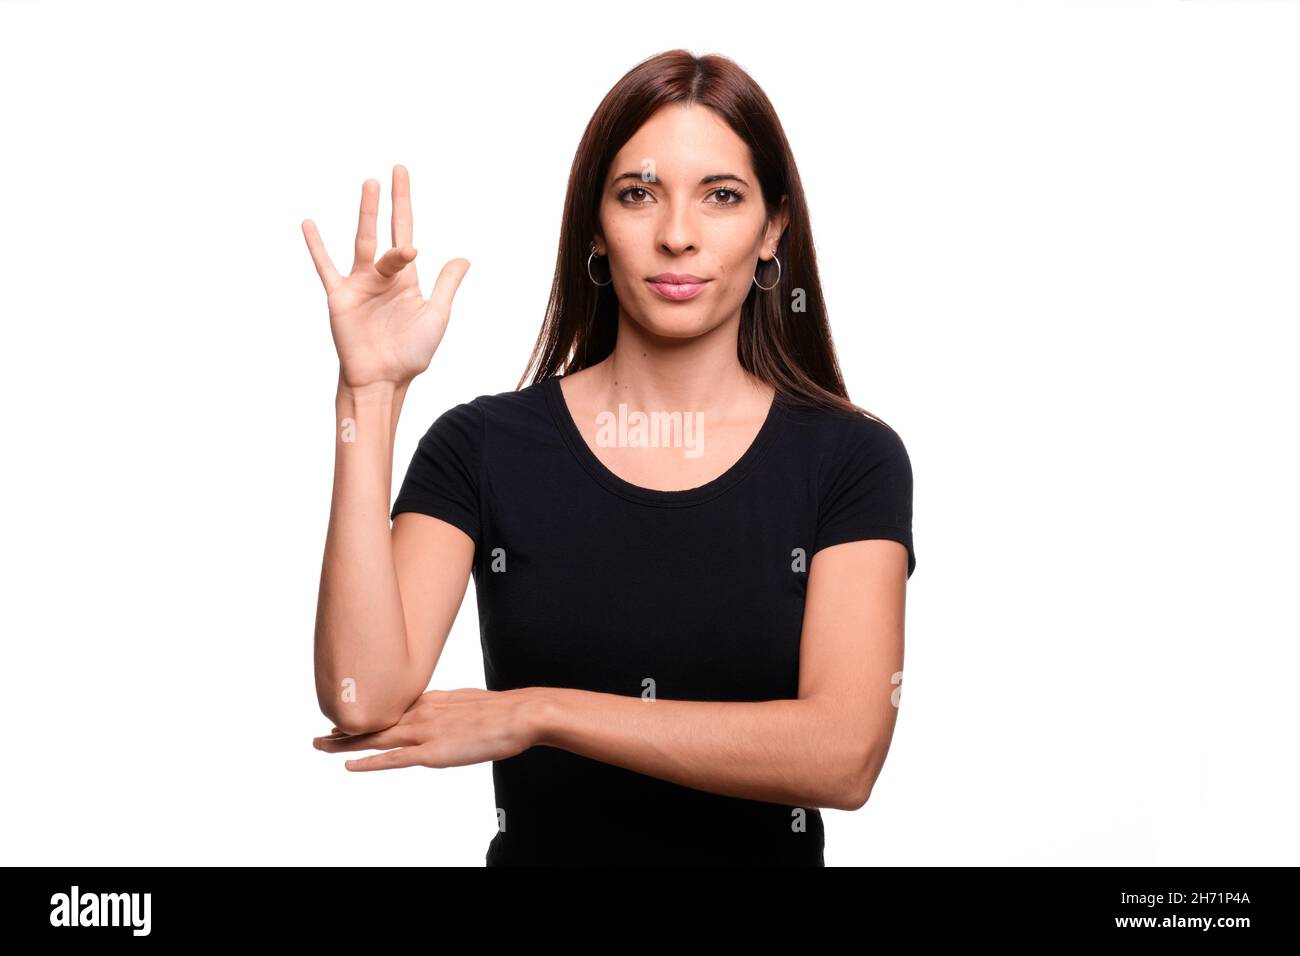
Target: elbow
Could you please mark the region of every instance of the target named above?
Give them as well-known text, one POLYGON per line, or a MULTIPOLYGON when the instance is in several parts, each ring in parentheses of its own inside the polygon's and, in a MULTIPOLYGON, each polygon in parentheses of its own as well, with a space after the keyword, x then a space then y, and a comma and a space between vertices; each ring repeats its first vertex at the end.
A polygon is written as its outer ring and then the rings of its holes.
POLYGON ((864 753, 860 752, 855 754, 847 761, 843 772, 839 778, 839 784, 835 789, 834 802, 830 804, 834 809, 853 811, 861 809, 869 799, 881 765, 876 753, 872 747, 864 753))
POLYGON ((411 702, 394 695, 387 696, 373 695, 371 700, 364 702, 359 699, 350 680, 339 679, 324 682, 317 680, 317 699, 320 712, 340 730, 351 736, 376 732, 390 728, 401 719, 411 702), (346 693, 333 689, 343 687, 346 693))
POLYGON ((328 715, 336 727, 345 734, 352 736, 369 733, 373 733, 391 726, 391 722, 387 723, 377 717, 355 710, 346 710, 334 715, 328 715))
POLYGON ((847 776, 836 786, 832 788, 830 794, 819 802, 820 806, 843 811, 854 811, 862 808, 869 798, 871 786, 861 774, 847 776))
POLYGON ((872 787, 872 783, 859 775, 858 780, 851 784, 844 796, 842 803, 837 809, 848 811, 860 810, 868 801, 872 787))
POLYGON ((351 736, 381 731, 394 725, 401 716, 395 717, 378 711, 361 709, 354 701, 346 703, 337 703, 333 706, 321 708, 322 712, 340 731, 351 736))

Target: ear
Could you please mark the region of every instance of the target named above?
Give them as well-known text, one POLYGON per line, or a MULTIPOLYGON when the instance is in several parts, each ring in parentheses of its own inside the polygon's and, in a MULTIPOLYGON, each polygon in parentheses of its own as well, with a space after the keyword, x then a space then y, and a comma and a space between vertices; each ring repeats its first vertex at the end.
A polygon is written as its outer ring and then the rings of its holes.
POLYGON ((773 255, 788 224, 789 219, 788 196, 783 194, 778 209, 768 217, 763 244, 764 249, 771 249, 773 255))

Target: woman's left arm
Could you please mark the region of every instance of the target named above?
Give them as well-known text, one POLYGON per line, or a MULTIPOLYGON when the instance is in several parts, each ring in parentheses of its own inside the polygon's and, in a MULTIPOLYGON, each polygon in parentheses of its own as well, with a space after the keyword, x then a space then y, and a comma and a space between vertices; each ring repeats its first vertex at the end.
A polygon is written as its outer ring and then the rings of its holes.
POLYGON ((899 542, 883 539, 850 542, 820 550, 811 561, 802 629, 798 699, 757 702, 708 702, 641 698, 562 688, 531 688, 539 703, 535 710, 533 743, 555 747, 685 786, 730 796, 784 804, 854 810, 866 803, 886 756, 896 721, 903 657, 907 551, 899 542))
POLYGON ((419 765, 445 767, 507 758, 537 745, 550 746, 702 791, 786 805, 856 810, 866 802, 887 754, 897 716, 898 685, 902 671, 908 554, 903 544, 886 538, 845 542, 818 550, 811 562, 802 624, 798 699, 754 702, 715 702, 643 698, 565 688, 533 687, 497 692, 474 689, 426 692, 394 727, 353 737, 339 732, 315 740, 317 748, 331 752, 397 748, 346 762, 348 770, 367 771, 419 765))

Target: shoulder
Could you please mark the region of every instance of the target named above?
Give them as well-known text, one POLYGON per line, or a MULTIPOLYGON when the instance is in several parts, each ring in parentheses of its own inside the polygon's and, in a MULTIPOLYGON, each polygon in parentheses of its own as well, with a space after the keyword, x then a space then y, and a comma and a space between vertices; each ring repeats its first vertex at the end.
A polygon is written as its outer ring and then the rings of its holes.
POLYGON ((507 418, 522 412, 545 407, 545 381, 512 390, 490 393, 484 393, 465 399, 442 412, 437 419, 447 418, 458 421, 484 423, 493 419, 507 418))
POLYGON ((515 433, 534 430, 550 421, 547 394, 549 379, 519 388, 501 392, 480 394, 464 404, 467 414, 472 414, 481 425, 486 434, 501 433, 515 433))
POLYGON ((833 545, 858 540, 885 538, 900 542, 908 551, 907 573, 909 578, 917 565, 912 540, 913 480, 911 464, 906 446, 898 432, 884 421, 861 414, 834 410, 795 413, 797 433, 803 434, 810 447, 803 450, 815 459, 818 518, 812 553, 833 545))
POLYGON ((505 414, 521 409, 545 405, 545 391, 549 380, 528 385, 521 388, 491 393, 484 393, 476 396, 466 403, 478 407, 484 415, 505 414))
POLYGON ((910 470, 910 461, 906 445, 900 434, 886 422, 860 413, 836 409, 796 407, 787 407, 786 415, 795 439, 803 444, 802 452, 818 463, 823 477, 833 478, 835 471, 848 467, 857 470, 882 463, 887 463, 910 470))
POLYGON ((481 453, 485 446, 518 447, 521 441, 543 434, 551 421, 543 382, 513 390, 481 394, 464 400, 446 409, 436 416, 426 433, 426 440, 451 443, 466 452, 481 453))

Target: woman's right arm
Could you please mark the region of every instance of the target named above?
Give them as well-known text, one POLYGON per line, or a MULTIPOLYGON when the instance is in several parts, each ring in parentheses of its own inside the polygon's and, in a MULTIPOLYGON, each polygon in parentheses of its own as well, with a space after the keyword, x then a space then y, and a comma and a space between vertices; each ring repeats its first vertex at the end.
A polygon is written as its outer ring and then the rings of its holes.
POLYGON ((331 329, 341 364, 335 403, 336 422, 334 486, 321 575, 315 634, 315 677, 320 710, 347 734, 364 733, 391 727, 426 689, 466 589, 475 548, 469 536, 449 523, 422 514, 400 513, 390 527, 391 476, 396 425, 409 382, 427 367, 445 330, 453 295, 470 263, 458 258, 445 264, 429 300, 422 298, 415 273, 408 177, 404 167, 396 166, 393 177, 393 248, 374 262, 378 182, 364 183, 353 270, 346 278, 335 270, 310 219, 302 224, 307 243, 329 298, 331 329))

